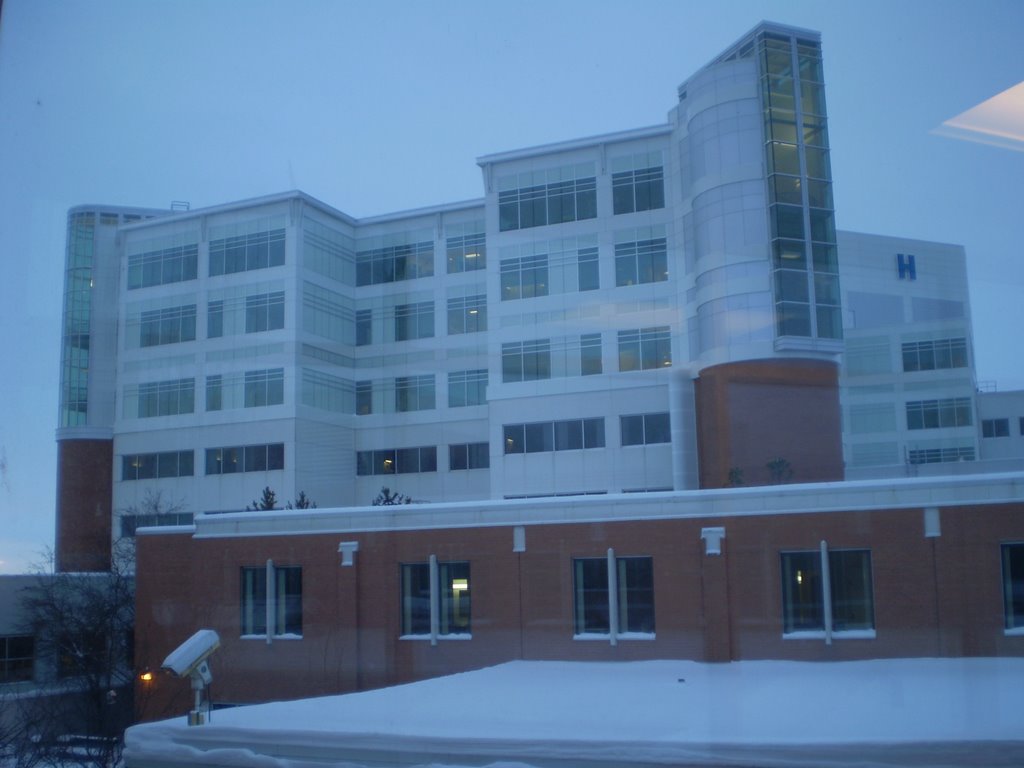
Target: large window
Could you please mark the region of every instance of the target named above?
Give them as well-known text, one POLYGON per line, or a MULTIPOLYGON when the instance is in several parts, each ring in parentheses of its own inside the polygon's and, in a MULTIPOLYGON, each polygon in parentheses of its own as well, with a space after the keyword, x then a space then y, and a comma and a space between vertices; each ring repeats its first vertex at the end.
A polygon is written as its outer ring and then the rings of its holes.
POLYGON ((280 228, 271 230, 211 240, 209 247, 209 273, 210 277, 284 265, 285 261, 285 229, 280 228))
POLYGON ((618 332, 619 371, 646 370, 671 366, 671 338, 668 326, 622 331, 618 332))
POLYGON ((194 524, 194 514, 187 512, 169 512, 167 513, 140 514, 129 513, 120 515, 120 524, 121 536, 127 538, 135 536, 137 529, 144 527, 167 526, 180 526, 194 524))
POLYGON ((181 306, 142 312, 140 317, 139 346, 144 347, 156 346, 195 340, 196 316, 196 304, 181 306))
POLYGON ((34 661, 34 638, 30 635, 16 635, 12 636, 0 636, 0 684, 31 681, 33 677, 34 661))
POLYGON ((387 283, 430 276, 434 275, 434 255, 433 244, 430 240, 412 243, 393 245, 359 251, 356 255, 356 278, 358 286, 387 283))
POLYGON ((283 404, 284 374, 283 368, 248 371, 245 372, 245 407, 258 407, 283 404))
POLYGON ((448 374, 448 407, 463 407, 486 404, 486 393, 488 381, 488 373, 486 369, 476 369, 472 370, 452 372, 448 374))
POLYGON ((935 400, 911 401, 906 403, 907 429, 914 430, 968 426, 972 425, 971 403, 970 398, 948 398, 935 400))
POLYGON ((633 242, 615 243, 615 254, 616 285, 620 287, 639 284, 666 281, 668 277, 667 242, 664 237, 633 242))
POLYGON ((253 333, 284 328, 284 292, 270 292, 246 297, 245 333, 253 333))
POLYGON ((447 306, 449 335, 487 331, 487 307, 485 294, 465 297, 448 299, 447 306))
POLYGON ((520 342, 506 343, 502 345, 502 366, 504 383, 539 380, 551 378, 551 362, 550 339, 539 339, 520 342))
POLYGON ((828 550, 824 545, 819 551, 781 552, 782 593, 783 599, 783 630, 784 634, 807 633, 824 633, 826 639, 844 633, 874 634, 873 594, 870 551, 866 550, 828 550))
POLYGON ((449 471, 459 470, 484 469, 489 468, 489 446, 487 442, 477 442, 479 443, 456 444, 449 445, 449 471))
POLYGON ((302 568, 297 566, 277 566, 269 563, 264 567, 241 567, 241 636, 302 637, 302 568))
POLYGON ((595 333, 591 334, 583 334, 580 338, 580 371, 581 375, 594 375, 602 373, 602 356, 601 337, 600 333, 595 333))
POLYGON ((428 563, 401 564, 401 632, 404 637, 427 637, 434 641, 439 637, 452 636, 468 636, 471 631, 470 567, 468 562, 439 562, 433 555, 428 563))
POLYGON ((664 176, 662 166, 619 172, 612 174, 613 206, 614 214, 619 214, 664 208, 664 176))
POLYGON ((284 470, 284 443, 265 444, 206 449, 205 458, 206 474, 210 475, 277 470, 284 470))
POLYGON ((194 413, 195 387, 193 378, 183 379, 143 383, 135 387, 126 387, 124 405, 126 417, 144 418, 194 413))
POLYGON ((399 305, 395 307, 395 341, 401 341, 434 337, 434 306, 432 302, 420 302, 418 303, 399 305))
POLYGON ((951 446, 953 447, 908 449, 907 460, 911 465, 967 461, 975 461, 975 451, 973 446, 951 446))
POLYGON ((284 368, 276 368, 218 374, 211 374, 206 377, 206 411, 212 411, 269 406, 282 404, 284 399, 284 368))
POLYGON ((446 242, 447 252, 447 273, 456 273, 470 271, 482 270, 486 268, 486 235, 482 232, 449 237, 446 242))
POLYGON ((597 214, 596 195, 596 181, 592 162, 578 165, 498 179, 499 231, 506 231, 595 218, 597 214))
POLYGON ((902 343, 903 371, 908 372, 943 369, 961 368, 968 367, 966 339, 962 337, 916 342, 902 343))
POLYGON ((655 633, 653 562, 652 557, 616 557, 610 549, 607 557, 595 558, 577 558, 573 560, 574 604, 574 632, 577 636, 596 635, 615 638, 628 634, 649 636, 655 633))
POLYGON ((357 310, 355 320, 356 346, 362 346, 370 345, 372 342, 372 310, 367 309, 365 310, 357 310))
POLYGON ((505 425, 503 429, 504 454, 528 453, 599 448, 605 447, 605 430, 603 417, 505 425))
POLYGON ((122 455, 122 481, 162 478, 191 477, 194 473, 194 452, 190 450, 139 454, 122 455))
POLYGON ((628 446, 671 442, 671 435, 669 414, 666 412, 620 416, 621 440, 622 446, 628 446))
POLYGON ((435 445, 422 447, 357 451, 357 475, 362 476, 437 472, 437 454, 435 445))
POLYGON ((1008 418, 997 418, 993 419, 982 419, 982 436, 986 438, 1008 437, 1010 433, 1008 418))
POLYGON ((529 298, 548 295, 549 276, 548 269, 548 255, 541 254, 501 260, 500 267, 501 301, 529 298))
POLYGON ((1008 543, 1001 546, 1004 602, 1004 625, 1006 630, 1013 630, 1017 633, 1024 634, 1024 543, 1008 543))
POLYGON ((197 279, 198 244, 188 244, 141 253, 128 256, 128 276, 128 290, 197 279))
POLYGON ((431 410, 435 408, 435 383, 433 374, 402 377, 395 378, 395 412, 405 412, 425 410, 431 410))

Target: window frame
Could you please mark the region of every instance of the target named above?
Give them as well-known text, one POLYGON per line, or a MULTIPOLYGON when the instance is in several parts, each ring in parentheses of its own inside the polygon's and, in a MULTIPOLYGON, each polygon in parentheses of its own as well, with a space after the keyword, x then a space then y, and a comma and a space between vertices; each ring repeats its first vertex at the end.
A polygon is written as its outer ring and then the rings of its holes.
POLYGON ((824 639, 828 645, 835 639, 875 639, 876 635, 873 560, 870 547, 831 548, 823 540, 818 550, 784 550, 779 553, 782 612, 782 639, 824 639), (849 566, 855 556, 860 558, 859 573, 839 573, 843 568, 849 566), (858 598, 862 604, 859 608, 856 604, 858 598), (858 610, 862 615, 856 619, 858 610))
POLYGON ((573 592, 573 638, 577 640, 607 640, 614 646, 620 640, 653 640, 656 636, 656 608, 653 557, 648 555, 618 556, 613 548, 609 548, 604 557, 575 557, 571 560, 573 592), (637 579, 641 579, 646 583, 636 584, 637 579), (639 608, 632 608, 638 602, 639 608))
POLYGON ((295 565, 276 565, 269 559, 265 566, 240 566, 240 606, 239 637, 244 639, 303 639, 302 618, 302 567, 295 565), (273 632, 268 631, 273 623, 273 632))
POLYGON ((400 640, 429 640, 435 647, 439 640, 472 640, 472 593, 471 562, 467 560, 441 561, 432 553, 427 561, 399 563, 400 615, 400 640))

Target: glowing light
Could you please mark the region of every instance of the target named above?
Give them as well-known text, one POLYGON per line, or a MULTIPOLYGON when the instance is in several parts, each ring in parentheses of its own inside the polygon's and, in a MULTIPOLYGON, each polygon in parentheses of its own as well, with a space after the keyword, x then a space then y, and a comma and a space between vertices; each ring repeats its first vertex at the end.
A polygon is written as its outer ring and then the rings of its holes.
POLYGON ((153 673, 147 671, 140 674, 140 680, 144 682, 151 682, 153 679, 153 673))
POLYGON ((798 585, 802 584, 803 578, 802 573, 803 572, 798 570, 796 574, 796 581, 798 585))
POLYGON ((469 589, 468 583, 468 579, 462 578, 458 578, 452 580, 452 590, 455 592, 465 591, 469 589))

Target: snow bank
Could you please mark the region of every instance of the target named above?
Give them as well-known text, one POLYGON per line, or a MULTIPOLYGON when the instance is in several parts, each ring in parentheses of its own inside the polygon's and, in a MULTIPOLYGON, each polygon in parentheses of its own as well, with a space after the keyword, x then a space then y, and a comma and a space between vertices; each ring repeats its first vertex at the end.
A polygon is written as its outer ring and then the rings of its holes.
POLYGON ((960 658, 882 660, 822 663, 754 661, 715 665, 684 661, 610 663, 513 662, 482 670, 369 692, 216 711, 207 726, 188 728, 183 718, 130 728, 125 755, 127 768, 207 765, 237 768, 293 768, 324 763, 362 765, 491 765, 515 763, 531 766, 641 765, 848 766, 1024 766, 1024 659, 960 658))

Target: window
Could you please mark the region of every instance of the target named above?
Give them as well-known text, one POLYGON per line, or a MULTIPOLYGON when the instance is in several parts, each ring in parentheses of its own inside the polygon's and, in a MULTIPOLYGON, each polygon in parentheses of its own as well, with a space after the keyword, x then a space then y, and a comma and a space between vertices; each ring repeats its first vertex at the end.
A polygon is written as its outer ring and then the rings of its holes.
POLYGON ((600 333, 593 334, 583 334, 580 338, 580 369, 581 375, 593 375, 602 373, 602 360, 601 337, 600 333))
POLYGON ((194 473, 194 452, 190 450, 153 453, 122 455, 122 480, 126 481, 158 478, 191 477, 194 473))
POLYGON ((209 273, 210 277, 284 265, 285 261, 285 230, 280 228, 271 230, 243 235, 211 240, 209 247, 209 273))
POLYGON ((274 292, 270 293, 253 295, 246 298, 245 333, 251 333, 282 329, 284 325, 284 292, 274 292))
POLYGON ((197 273, 198 244, 190 244, 130 255, 128 259, 128 270, 127 277, 129 290, 196 279, 197 273))
POLYGON ((659 166, 636 169, 612 174, 613 206, 614 214, 619 214, 664 208, 664 191, 663 168, 659 166))
POLYGON ((574 604, 574 633, 578 636, 591 635, 610 636, 613 640, 624 634, 653 635, 655 631, 653 561, 651 557, 616 557, 610 549, 607 557, 593 558, 577 558, 573 560, 574 604))
POLYGON ((668 413, 651 413, 649 414, 627 415, 620 417, 621 439, 622 446, 628 446, 671 442, 670 418, 668 413))
POLYGON ((995 419, 982 419, 982 436, 986 438, 1009 437, 1009 418, 997 418, 995 419))
POLYGON ((484 469, 489 468, 489 445, 485 442, 478 443, 454 444, 449 446, 449 471, 459 470, 484 469))
POLYGON ((356 346, 362 346, 370 345, 372 342, 372 310, 358 310, 356 313, 355 323, 356 335, 356 346))
POLYGON ((502 344, 502 359, 503 383, 538 380, 551 378, 551 364, 550 339, 538 339, 529 341, 508 343, 502 344))
POLYGON ((665 237, 634 242, 616 243, 615 251, 616 285, 619 287, 647 283, 666 281, 668 279, 667 242, 665 237))
POLYGON ((541 254, 501 260, 500 265, 500 273, 501 301, 529 298, 548 295, 549 274, 548 269, 548 256, 541 254))
POLYGON ((137 388, 127 387, 125 393, 125 417, 144 418, 194 413, 194 379, 190 378, 139 384, 137 388))
POLYGON ((434 307, 432 302, 421 302, 412 304, 399 305, 395 307, 395 340, 399 341, 434 337, 434 307))
POLYGON ((973 446, 954 446, 952 447, 925 449, 909 449, 907 456, 907 462, 912 465, 964 461, 972 461, 976 458, 973 446))
POLYGON ((387 246, 360 251, 356 253, 356 281, 358 286, 387 283, 431 276, 434 274, 433 261, 433 244, 430 240, 413 243, 387 246))
POLYGON ((356 415, 363 415, 371 414, 373 411, 373 390, 372 381, 364 381, 356 381, 356 415))
POLYGON ((29 635, 15 635, 13 636, 0 636, 0 684, 31 681, 34 674, 34 638, 29 635))
POLYGON ((622 331, 618 332, 619 371, 647 370, 671 366, 671 339, 668 326, 622 331))
POLYGON ((357 453, 357 475, 363 476, 437 472, 436 446, 425 446, 423 447, 359 451, 357 453))
POLYGON ((476 295, 467 297, 448 299, 448 335, 479 332, 487 330, 487 308, 485 295, 476 295))
POLYGON ((971 402, 970 398, 949 398, 938 400, 911 401, 906 403, 907 429, 913 430, 968 426, 972 425, 971 402))
POLYGON ((156 346, 195 340, 196 312, 195 304, 141 312, 139 346, 144 347, 156 346))
POLYGON ((452 408, 486 404, 486 392, 488 381, 488 373, 486 369, 471 370, 452 372, 448 374, 448 406, 452 408))
POLYGON ((469 271, 482 270, 486 268, 486 235, 482 232, 447 238, 447 270, 449 274, 469 271))
POLYGON ((468 562, 440 562, 432 555, 428 563, 401 564, 401 632, 404 637, 428 637, 435 641, 438 637, 451 636, 468 636, 471 630, 470 620, 471 615, 470 571, 468 562))
POLYGON ((1006 630, 1016 630, 1014 634, 1019 633, 1024 634, 1024 543, 1008 543, 1001 546, 1004 602, 1004 626, 1006 630))
POLYGON ((593 164, 584 164, 578 167, 569 167, 499 179, 499 230, 506 231, 596 218, 596 178, 593 174, 593 164))
POLYGON ((298 566, 277 566, 269 563, 264 567, 241 567, 241 636, 302 637, 302 569, 298 566))
POLYGON ((206 449, 205 458, 206 474, 211 475, 274 470, 284 469, 284 443, 266 444, 206 449))
POLYGON ((577 253, 578 289, 580 291, 598 290, 599 286, 599 271, 598 248, 594 247, 589 247, 585 248, 580 248, 577 253))
POLYGON ((207 333, 207 338, 219 338, 224 336, 224 300, 212 300, 208 302, 207 333))
POLYGON ((528 453, 599 448, 605 447, 605 437, 604 420, 601 416, 592 418, 505 425, 503 429, 505 454, 528 453))
POLYGON ((968 366, 967 355, 966 339, 962 337, 919 342, 902 343, 903 371, 909 372, 944 369, 963 368, 968 366))
POLYGON ((138 529, 143 527, 191 525, 194 521, 193 513, 179 513, 139 514, 121 514, 120 519, 121 536, 127 538, 134 537, 138 529))
POLYGON ((824 633, 826 640, 834 634, 849 633, 874 633, 873 597, 870 552, 866 550, 828 550, 823 546, 820 551, 782 552, 781 559, 784 634, 807 633, 824 633), (823 563, 827 569, 827 580, 824 576, 823 563))
POLYGON ((435 408, 435 386, 433 374, 419 376, 401 377, 395 379, 395 412, 404 412, 426 410, 431 410, 435 408))
POLYGON ((283 368, 249 371, 245 372, 245 407, 259 407, 273 405, 279 405, 283 403, 283 395, 284 377, 283 368))

